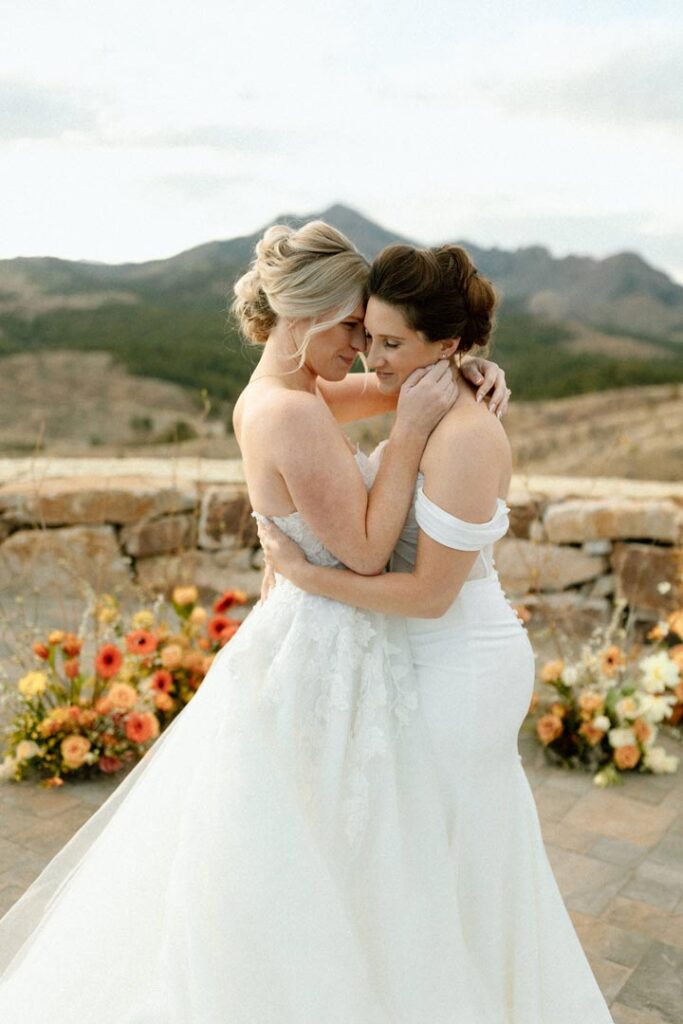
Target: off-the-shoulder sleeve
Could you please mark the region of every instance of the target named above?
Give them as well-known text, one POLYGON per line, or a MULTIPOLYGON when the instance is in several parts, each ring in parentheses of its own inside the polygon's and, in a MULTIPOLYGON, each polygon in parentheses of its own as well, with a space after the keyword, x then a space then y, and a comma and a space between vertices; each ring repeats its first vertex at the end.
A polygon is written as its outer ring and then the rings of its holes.
POLYGON ((417 493, 415 513, 418 526, 430 537, 445 546, 455 549, 469 551, 479 550, 498 540, 507 532, 509 524, 508 509, 503 500, 499 499, 496 511, 491 519, 484 523, 472 523, 458 518, 447 512, 428 498, 420 486, 417 493))

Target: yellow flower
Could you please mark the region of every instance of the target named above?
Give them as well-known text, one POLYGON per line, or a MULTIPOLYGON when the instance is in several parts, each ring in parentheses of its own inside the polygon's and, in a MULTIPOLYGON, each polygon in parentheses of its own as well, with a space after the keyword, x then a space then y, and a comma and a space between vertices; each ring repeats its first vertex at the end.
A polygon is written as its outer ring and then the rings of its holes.
POLYGON ((204 625, 207 619, 208 615, 207 611, 203 607, 198 605, 199 606, 194 607, 189 617, 190 623, 194 626, 200 627, 204 625))
POLYGON ((19 690, 24 697, 30 698, 44 693, 47 687, 47 677, 44 673, 37 671, 33 671, 28 673, 18 681, 18 686, 19 690))
POLYGON ((63 640, 65 635, 62 630, 52 630, 48 635, 48 643, 52 645, 56 645, 61 644, 63 640))
POLYGON ((198 591, 196 587, 191 584, 186 586, 179 586, 175 587, 172 593, 172 600, 174 604, 181 606, 187 606, 195 604, 198 599, 198 591))
POLYGON ((139 629, 150 630, 154 623, 154 614, 149 610, 143 609, 134 614, 132 621, 132 627, 135 629, 139 629))
POLYGON ((564 659, 558 659, 545 663, 541 672, 541 678, 543 682, 549 683, 553 682, 559 678, 564 668, 564 659))

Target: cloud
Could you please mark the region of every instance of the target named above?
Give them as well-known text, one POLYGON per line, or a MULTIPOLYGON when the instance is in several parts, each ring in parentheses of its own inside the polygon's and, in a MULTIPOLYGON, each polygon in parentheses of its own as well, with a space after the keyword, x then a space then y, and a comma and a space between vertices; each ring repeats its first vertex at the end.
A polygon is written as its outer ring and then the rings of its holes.
POLYGON ((223 196, 236 185, 243 185, 252 179, 247 174, 213 173, 179 173, 177 174, 158 175, 146 179, 142 186, 145 191, 150 190, 156 194, 160 188, 169 193, 188 199, 210 200, 223 196))
POLYGON ((158 130, 150 132, 132 133, 120 132, 107 139, 108 143, 131 148, 164 148, 175 149, 204 148, 220 151, 262 154, 281 150, 285 144, 291 143, 291 133, 286 133, 277 129, 268 129, 255 126, 239 126, 215 123, 207 125, 197 125, 179 129, 158 130))
POLYGON ((49 87, 29 83, 20 79, 5 77, 0 79, 0 140, 7 141, 26 139, 59 139, 66 131, 93 131, 96 127, 97 119, 95 111, 69 93, 49 87))
POLYGON ((593 68, 555 78, 548 74, 542 79, 527 79, 496 88, 497 100, 510 111, 519 114, 565 114, 580 120, 616 124, 679 127, 683 125, 683 89, 681 85, 681 45, 671 45, 657 51, 641 48, 632 48, 593 68))

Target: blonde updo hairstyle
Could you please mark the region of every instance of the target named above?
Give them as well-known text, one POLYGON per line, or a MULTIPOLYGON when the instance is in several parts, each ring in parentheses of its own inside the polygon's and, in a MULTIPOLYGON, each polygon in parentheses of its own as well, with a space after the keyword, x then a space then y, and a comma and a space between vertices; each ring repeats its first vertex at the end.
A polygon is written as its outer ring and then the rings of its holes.
POLYGON ((458 245, 444 245, 428 249, 421 249, 409 245, 397 244, 386 247, 372 263, 368 285, 368 294, 401 309, 409 326, 423 335, 428 342, 460 337, 459 356, 475 348, 486 345, 490 339, 494 325, 494 313, 498 298, 492 283, 478 271, 466 250, 458 245))
POLYGON ((343 321, 360 303, 365 301, 369 264, 346 236, 325 222, 320 220, 308 222, 298 229, 279 224, 269 227, 256 245, 255 255, 249 269, 234 285, 235 297, 232 308, 244 336, 253 344, 265 344, 279 319, 310 319, 314 321, 294 354, 299 367, 303 365, 310 338, 343 321), (325 313, 328 317, 322 321, 318 319, 325 313))

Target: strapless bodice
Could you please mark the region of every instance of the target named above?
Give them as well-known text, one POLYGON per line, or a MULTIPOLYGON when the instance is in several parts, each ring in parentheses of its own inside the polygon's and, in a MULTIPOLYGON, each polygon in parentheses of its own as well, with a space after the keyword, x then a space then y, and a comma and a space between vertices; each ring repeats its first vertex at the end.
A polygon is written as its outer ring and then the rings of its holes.
MULTIPOLYGON (((258 520, 271 521, 302 548, 309 562, 322 566, 330 567, 342 564, 322 543, 298 510, 283 516, 265 516, 260 513, 251 513, 258 520)), ((379 446, 368 456, 357 446, 354 457, 366 487, 368 491, 372 485, 379 466, 379 446)))

